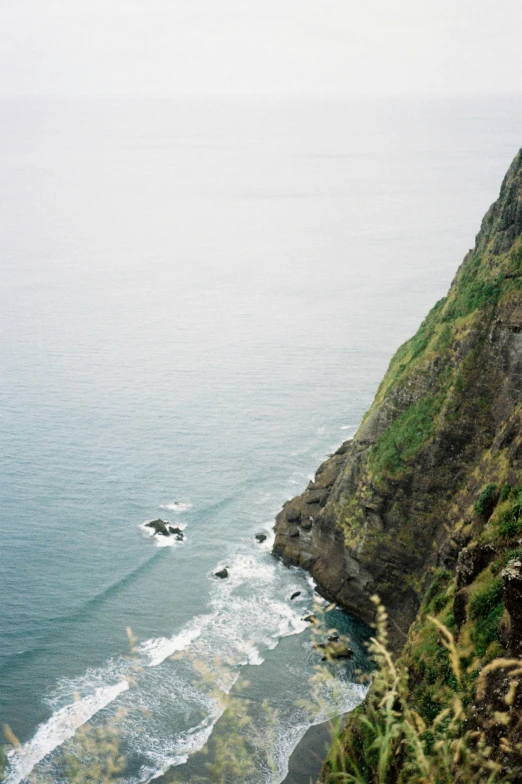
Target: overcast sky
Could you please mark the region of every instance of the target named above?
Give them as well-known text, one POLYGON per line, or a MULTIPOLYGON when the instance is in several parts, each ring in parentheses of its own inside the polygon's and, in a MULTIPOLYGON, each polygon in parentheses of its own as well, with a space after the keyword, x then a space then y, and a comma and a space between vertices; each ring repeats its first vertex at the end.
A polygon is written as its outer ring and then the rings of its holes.
POLYGON ((422 92, 520 92, 522 71, 522 0, 0 0, 0 94, 69 94, 312 95, 338 95, 422 92))

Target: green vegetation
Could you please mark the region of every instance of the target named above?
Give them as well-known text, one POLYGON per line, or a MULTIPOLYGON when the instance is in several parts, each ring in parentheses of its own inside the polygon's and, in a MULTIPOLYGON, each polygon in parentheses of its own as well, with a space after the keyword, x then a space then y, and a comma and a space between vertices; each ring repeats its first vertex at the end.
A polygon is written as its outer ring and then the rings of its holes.
POLYGON ((499 496, 497 485, 493 483, 489 483, 482 491, 475 502, 474 508, 476 513, 481 516, 487 518, 491 515, 496 504, 499 496))
POLYGON ((469 604, 469 618, 473 622, 470 629, 470 638, 475 647, 475 653, 483 658, 491 644, 497 641, 499 637, 498 632, 500 620, 504 611, 504 605, 502 599, 502 578, 495 578, 489 570, 486 582, 481 583, 472 594, 469 604))
POLYGON ((522 717, 515 706, 521 661, 497 658, 480 669, 477 662, 470 661, 469 651, 458 645, 451 630, 437 618, 428 616, 422 630, 422 644, 414 638, 411 650, 396 664, 388 650, 386 629, 387 619, 384 607, 377 605, 377 633, 372 642, 372 651, 378 667, 366 702, 352 714, 344 734, 338 737, 325 764, 322 781, 326 784, 453 784, 513 784, 522 774, 522 745, 518 731, 522 717), (471 710, 474 701, 485 699, 492 677, 502 672, 498 711, 480 714, 471 710), (410 655, 421 645, 425 655, 419 661, 429 662, 422 676, 433 681, 437 691, 431 691, 416 683, 410 655))
POLYGON ((385 432, 372 452, 371 461, 371 467, 374 472, 395 475, 410 461, 414 459, 422 447, 432 435, 434 430, 434 419, 438 412, 439 405, 434 398, 423 398, 417 403, 412 405, 395 419, 385 432))

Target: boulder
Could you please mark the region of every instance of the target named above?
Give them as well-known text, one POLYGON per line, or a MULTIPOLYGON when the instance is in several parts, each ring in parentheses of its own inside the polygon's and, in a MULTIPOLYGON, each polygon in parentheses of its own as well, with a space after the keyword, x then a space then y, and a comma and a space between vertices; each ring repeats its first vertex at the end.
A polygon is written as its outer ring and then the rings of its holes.
POLYGON ((285 510, 287 521, 293 523, 301 521, 301 514, 300 510, 294 507, 290 507, 285 510))
POLYGON ((181 535, 181 538, 183 538, 183 534, 181 529, 178 527, 173 526, 169 525, 168 528, 169 532, 172 534, 179 536, 181 535))
POLYGON ((315 623, 314 624, 318 622, 316 616, 312 614, 310 614, 303 619, 303 621, 311 623, 315 623))
POLYGON ((319 489, 311 492, 306 499, 306 503, 309 505, 320 504, 318 505, 324 506, 328 497, 328 492, 323 489, 319 489))
POLYGON ((291 595, 290 600, 294 600, 296 598, 301 595, 301 591, 296 591, 291 595))
POLYGON ((259 533, 255 535, 255 539, 260 543, 264 542, 267 538, 267 535, 263 533, 259 533))
POLYGON ((301 526, 302 530, 307 531, 311 530, 312 526, 312 517, 308 517, 301 520, 301 526))
POLYGON ((293 538, 298 537, 300 536, 299 529, 295 526, 291 526, 288 531, 288 536, 293 538))
POLYGON ((229 575, 228 569, 225 567, 219 571, 214 574, 214 576, 219 577, 217 578, 223 579, 227 578, 229 575))

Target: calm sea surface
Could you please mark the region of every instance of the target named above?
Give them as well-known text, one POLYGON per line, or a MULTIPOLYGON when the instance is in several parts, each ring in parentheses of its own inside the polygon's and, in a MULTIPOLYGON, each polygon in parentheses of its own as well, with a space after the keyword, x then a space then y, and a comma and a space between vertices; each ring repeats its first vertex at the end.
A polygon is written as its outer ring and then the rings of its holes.
MULTIPOLYGON (((365 693, 346 666, 337 689, 324 694, 328 706, 312 715, 295 701, 309 694, 308 680, 319 660, 303 617, 312 609, 313 585, 301 571, 285 569, 270 556, 271 526, 281 503, 303 488, 319 463, 355 431, 394 352, 446 290, 522 140, 521 98, 322 102, 0 101, 0 353, 1 375, 0 461, 0 723, 8 723, 24 745, 11 757, 7 783, 21 782, 29 773, 62 781, 61 751, 77 720, 105 724, 122 707, 129 708, 119 725, 128 764, 126 782, 145 782, 172 765, 179 765, 208 738, 221 711, 206 673, 195 674, 192 659, 203 660, 224 694, 241 674, 249 681, 254 725, 263 733, 263 698, 278 712, 270 751, 277 773, 261 762, 247 780, 255 784, 282 781, 292 749, 311 723, 354 707, 365 693), (184 527, 186 540, 171 547, 146 535, 141 524, 158 516, 184 527), (138 640, 134 661, 128 661, 127 625, 138 640), (229 566, 230 578, 221 582, 212 576, 217 567, 229 566), (270 538, 260 547, 253 536, 264 530, 270 538)), ((365 630, 336 610, 329 619, 352 633, 359 662, 365 630)))

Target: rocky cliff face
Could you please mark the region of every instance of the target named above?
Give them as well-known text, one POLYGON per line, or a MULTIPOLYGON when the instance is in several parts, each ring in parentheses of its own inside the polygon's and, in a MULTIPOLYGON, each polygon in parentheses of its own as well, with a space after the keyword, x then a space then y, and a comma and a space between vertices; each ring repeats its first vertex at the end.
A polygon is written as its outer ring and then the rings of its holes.
MULTIPOLYGON (((443 569, 454 575, 459 568, 464 592, 467 568, 474 577, 492 563, 499 549, 486 531, 503 488, 521 485, 522 454, 522 149, 506 174, 499 197, 485 217, 474 248, 466 256, 446 297, 435 305, 415 336, 396 352, 371 408, 353 440, 347 442, 318 469, 315 479, 302 494, 287 503, 277 517, 274 550, 287 564, 297 564, 310 571, 324 594, 363 619, 372 621, 374 609, 369 597, 377 593, 388 609, 393 647, 402 648, 436 569, 443 569), (491 498, 476 506, 488 486, 491 498), (470 553, 476 546, 482 536, 481 552, 470 553)), ((506 608, 522 583, 519 564, 513 564, 507 584, 506 608)))

